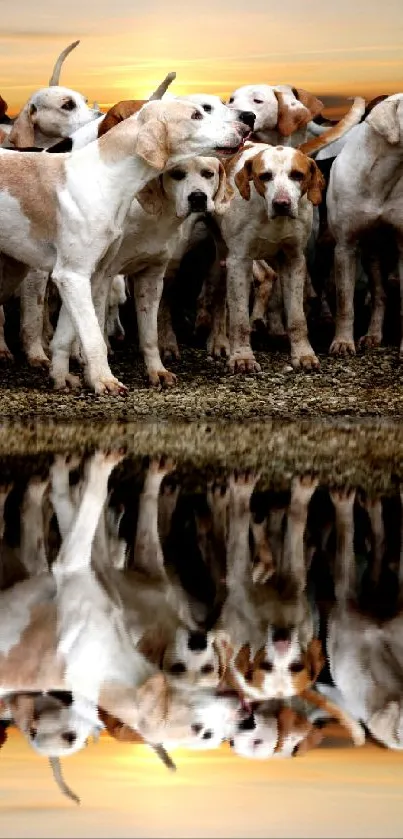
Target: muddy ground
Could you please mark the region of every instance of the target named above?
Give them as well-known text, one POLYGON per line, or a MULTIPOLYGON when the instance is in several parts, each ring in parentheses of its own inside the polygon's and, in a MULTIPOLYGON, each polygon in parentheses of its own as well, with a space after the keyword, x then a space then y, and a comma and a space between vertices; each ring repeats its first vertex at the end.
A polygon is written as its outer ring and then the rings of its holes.
POLYGON ((0 371, 0 410, 3 418, 38 419, 119 421, 150 420, 196 420, 205 419, 240 421, 247 419, 266 420, 273 417, 294 418, 369 417, 403 419, 403 366, 399 365, 397 347, 377 349, 344 361, 320 353, 321 371, 309 374, 291 371, 287 352, 258 352, 257 357, 262 369, 261 375, 230 375, 224 362, 208 362, 205 350, 184 349, 181 360, 168 365, 178 376, 177 385, 169 390, 150 389, 147 384, 141 359, 132 347, 116 351, 111 363, 112 370, 129 388, 128 396, 124 397, 96 396, 86 389, 72 393, 54 393, 46 372, 32 371, 21 357, 13 364, 3 365, 0 371))

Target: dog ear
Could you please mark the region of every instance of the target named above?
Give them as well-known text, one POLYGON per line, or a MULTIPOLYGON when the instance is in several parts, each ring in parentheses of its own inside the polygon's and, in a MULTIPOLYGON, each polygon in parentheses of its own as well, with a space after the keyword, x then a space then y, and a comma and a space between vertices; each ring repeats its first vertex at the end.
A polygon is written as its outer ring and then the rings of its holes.
POLYGON ((160 177, 155 179, 146 184, 135 196, 144 211, 151 215, 161 215, 163 210, 164 193, 160 177))
POLYGON ((17 148, 31 147, 34 146, 35 142, 34 126, 32 120, 32 115, 36 110, 34 105, 26 104, 16 119, 9 135, 9 141, 17 148))
POLYGON ((220 215, 226 211, 234 195, 234 191, 231 185, 228 183, 226 173, 223 164, 218 160, 219 176, 219 184, 215 196, 214 195, 215 212, 220 215))
POLYGON ((401 134, 400 130, 399 111, 399 107, 401 104, 401 99, 387 99, 374 107, 366 118, 366 123, 370 125, 372 129, 384 138, 389 144, 396 145, 399 143, 401 134))
POLYGON ((16 724, 21 731, 27 733, 33 721, 35 703, 34 696, 27 693, 18 693, 8 699, 8 704, 14 720, 16 724))
POLYGON ((296 99, 302 103, 310 112, 312 119, 320 114, 324 108, 324 103, 318 98, 314 95, 303 89, 296 88, 292 88, 292 91, 296 99))
MULTIPOLYGON (((292 135, 304 122, 303 115, 303 110, 300 106, 296 106, 292 107, 286 100, 284 92, 273 90, 278 102, 278 112, 276 128, 282 137, 286 138, 292 135)), ((306 111, 306 124, 309 120, 309 115, 306 111)))
POLYGON ((235 176, 234 180, 239 192, 243 199, 249 201, 251 196, 250 185, 250 181, 252 177, 252 171, 253 159, 248 159, 245 163, 243 167, 239 170, 235 176))
POLYGON ((166 719, 169 701, 169 687, 165 677, 162 673, 157 673, 149 678, 136 692, 136 701, 139 721, 138 728, 141 733, 142 728, 146 729, 143 733, 144 737, 153 741, 153 737, 148 737, 148 733, 152 733, 154 729, 158 729, 162 722, 166 719))
POLYGON ((151 629, 144 634, 137 646, 139 652, 152 663, 160 667, 162 667, 163 658, 167 647, 167 640, 165 634, 159 626, 151 629))
POLYGON ((232 658, 233 654, 233 648, 231 644, 229 634, 222 630, 219 630, 214 633, 214 646, 217 652, 219 661, 220 681, 224 678, 228 665, 232 658))
POLYGON ((142 125, 139 129, 135 144, 135 154, 141 158, 152 167, 160 171, 165 168, 169 158, 169 147, 168 132, 166 124, 162 119, 154 118, 142 125))
POLYGON ((326 183, 324 178, 319 168, 314 160, 310 160, 309 181, 308 179, 307 196, 309 201, 315 206, 319 205, 322 200, 322 191, 324 190, 326 183))

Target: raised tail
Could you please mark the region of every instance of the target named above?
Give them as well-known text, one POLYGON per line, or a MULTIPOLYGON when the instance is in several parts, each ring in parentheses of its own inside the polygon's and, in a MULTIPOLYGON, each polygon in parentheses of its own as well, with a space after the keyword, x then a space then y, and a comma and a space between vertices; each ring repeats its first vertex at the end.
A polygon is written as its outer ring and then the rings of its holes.
POLYGON ((356 97, 351 108, 345 116, 334 126, 320 136, 305 142, 298 146, 299 150, 308 156, 311 156, 321 149, 340 138, 356 125, 360 122, 365 112, 366 105, 365 100, 361 97, 356 97))

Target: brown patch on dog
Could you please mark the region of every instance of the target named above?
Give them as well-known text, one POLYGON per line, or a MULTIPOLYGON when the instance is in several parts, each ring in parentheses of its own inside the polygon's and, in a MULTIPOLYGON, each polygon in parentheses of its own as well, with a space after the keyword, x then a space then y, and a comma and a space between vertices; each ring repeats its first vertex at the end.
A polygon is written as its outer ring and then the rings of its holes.
POLYGON ((313 94, 303 89, 296 88, 292 88, 292 91, 297 99, 305 106, 310 113, 310 119, 312 119, 320 114, 323 110, 325 106, 323 102, 313 94))
POLYGON ((98 130, 98 139, 118 124, 139 111, 148 100, 122 100, 111 107, 100 124, 98 130))
POLYGON ((31 609, 29 622, 18 641, 7 654, 0 654, 0 684, 15 691, 32 690, 40 691, 50 689, 64 689, 64 663, 56 655, 58 638, 57 631, 57 615, 55 605, 50 604, 36 606, 31 609))
POLYGON ((301 103, 297 104, 292 107, 287 100, 287 94, 279 91, 273 90, 278 102, 278 115, 276 127, 282 137, 289 137, 298 129, 307 125, 311 118, 311 115, 307 108, 301 103))
POLYGON ((165 634, 161 627, 156 626, 145 633, 137 645, 137 650, 152 663, 160 667, 162 667, 163 658, 167 647, 168 642, 165 634))
POLYGON ((1 190, 5 191, 17 200, 23 213, 30 222, 30 230, 32 237, 38 240, 54 240, 57 233, 57 191, 62 188, 66 180, 65 169, 65 154, 54 155, 31 153, 21 153, 14 151, 2 150, 0 154, 0 180, 1 190))
POLYGON ((256 158, 251 158, 245 162, 244 166, 236 173, 234 181, 239 192, 241 196, 244 200, 249 201, 251 194, 250 186, 250 182, 252 175, 252 170, 253 162, 256 158))
POLYGON ((109 735, 120 742, 125 742, 135 744, 143 744, 144 740, 138 732, 122 722, 121 720, 99 707, 98 708, 98 714, 100 719, 103 723, 109 735))
POLYGON ((300 695, 305 690, 314 684, 325 664, 325 658, 320 640, 316 639, 312 639, 306 651, 303 656, 304 668, 300 673, 292 674, 292 681, 295 695, 300 695))
POLYGON ((163 188, 162 182, 160 177, 158 177, 146 184, 135 196, 137 200, 140 204, 143 210, 149 214, 158 216, 162 214, 164 205, 165 194, 163 188))
POLYGON ((229 205, 234 195, 234 191, 227 179, 226 171, 222 163, 216 159, 212 159, 213 165, 218 165, 219 183, 214 199, 215 209, 216 213, 221 214, 225 212, 229 205))
POLYGON ((326 186, 326 182, 320 170, 315 161, 306 156, 303 152, 295 149, 292 165, 292 171, 299 171, 304 177, 302 184, 302 194, 306 194, 310 202, 315 206, 319 205, 322 200, 322 193, 326 186))
POLYGON ((213 643, 213 645, 217 655, 219 663, 219 677, 221 682, 224 678, 229 664, 232 659, 233 653, 233 648, 230 642, 229 634, 228 636, 225 632, 218 631, 213 643))

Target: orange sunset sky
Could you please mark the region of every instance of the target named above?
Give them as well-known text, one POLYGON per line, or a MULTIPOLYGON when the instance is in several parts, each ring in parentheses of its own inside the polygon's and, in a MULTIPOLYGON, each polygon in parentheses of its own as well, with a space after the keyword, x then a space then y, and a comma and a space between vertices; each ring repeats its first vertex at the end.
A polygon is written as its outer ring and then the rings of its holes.
POLYGON ((47 84, 53 63, 59 51, 71 41, 80 38, 82 43, 67 59, 61 80, 65 85, 79 90, 105 108, 120 99, 146 97, 169 70, 177 70, 177 79, 172 88, 172 93, 209 92, 226 96, 239 85, 249 83, 291 83, 322 95, 347 96, 359 93, 369 98, 380 93, 391 93, 403 90, 403 0, 280 0, 206 0, 196 3, 191 0, 92 0, 17 0, 0 0, 1 23, 0 92, 9 104, 9 113, 15 113, 33 90, 47 84))

